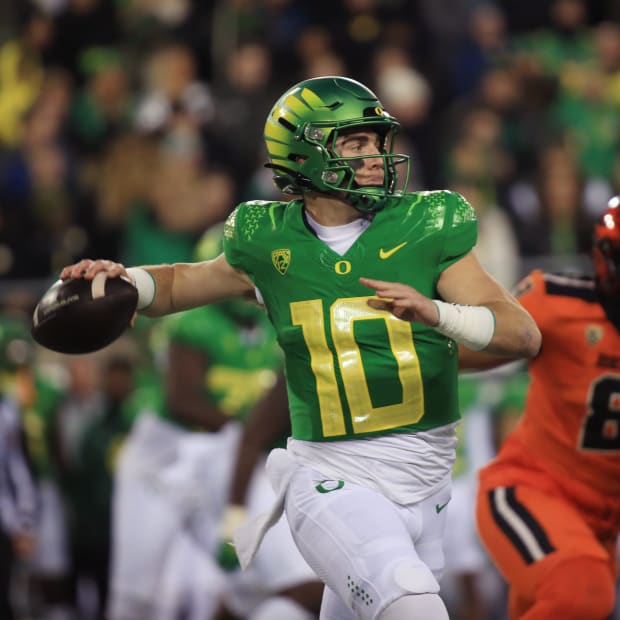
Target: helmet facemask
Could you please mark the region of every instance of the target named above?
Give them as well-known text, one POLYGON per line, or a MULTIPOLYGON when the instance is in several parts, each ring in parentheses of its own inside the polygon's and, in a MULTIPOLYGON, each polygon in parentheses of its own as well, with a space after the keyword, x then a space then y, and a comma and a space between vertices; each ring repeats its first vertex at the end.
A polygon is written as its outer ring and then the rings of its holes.
MULTIPOLYGON (((409 176, 409 156, 393 153, 393 144, 396 127, 371 124, 360 124, 340 129, 332 130, 325 146, 327 153, 321 179, 325 188, 324 193, 335 194, 343 199, 362 212, 373 212, 383 208, 388 197, 401 195, 408 182, 409 176), (369 131, 377 134, 379 138, 379 153, 354 156, 344 156, 338 153, 336 146, 337 139, 345 134, 369 131), (366 160, 378 160, 382 169, 383 182, 379 184, 370 184, 360 185, 356 180, 356 174, 366 160), (400 166, 405 167, 404 174, 398 175, 400 166), (402 183, 399 187, 399 177, 402 183)), ((309 133, 316 133, 316 128, 312 126, 309 133)))
POLYGON ((292 88, 277 102, 267 120, 265 136, 270 162, 267 166, 274 169, 274 182, 284 193, 302 194, 312 191, 334 196, 345 200, 361 212, 373 212, 383 209, 391 197, 402 195, 409 181, 410 167, 410 156, 393 153, 394 139, 399 127, 398 122, 384 110, 374 94, 364 86, 352 80, 332 77, 308 80, 292 88), (341 157, 334 148, 338 136, 355 131, 373 131, 380 136, 379 154, 354 157, 341 157), (380 158, 383 169, 383 184, 360 186, 354 179, 363 159, 380 158))

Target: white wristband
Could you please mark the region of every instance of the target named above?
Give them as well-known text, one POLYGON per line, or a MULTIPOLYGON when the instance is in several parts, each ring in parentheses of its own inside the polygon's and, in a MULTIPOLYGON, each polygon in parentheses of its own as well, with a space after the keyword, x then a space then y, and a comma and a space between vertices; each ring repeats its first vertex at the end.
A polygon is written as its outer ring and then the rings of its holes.
POLYGON ((439 317, 439 323, 435 328, 438 332, 475 351, 479 351, 485 348, 492 339, 495 329, 495 315, 490 308, 483 306, 471 306, 447 303, 439 300, 433 300, 438 309, 439 317))
POLYGON ((137 310, 139 311, 148 308, 152 303, 155 297, 156 289, 156 284, 152 275, 145 269, 137 267, 132 267, 125 270, 131 279, 136 287, 138 292, 138 299, 137 310))

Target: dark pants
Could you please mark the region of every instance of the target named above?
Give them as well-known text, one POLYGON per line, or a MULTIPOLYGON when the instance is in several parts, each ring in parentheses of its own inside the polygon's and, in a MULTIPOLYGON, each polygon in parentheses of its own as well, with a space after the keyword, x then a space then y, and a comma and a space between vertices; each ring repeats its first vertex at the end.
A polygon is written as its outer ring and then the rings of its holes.
POLYGON ((0 618, 8 620, 13 620, 14 618, 10 600, 11 594, 11 576, 14 557, 11 540, 4 531, 0 529, 0 618))

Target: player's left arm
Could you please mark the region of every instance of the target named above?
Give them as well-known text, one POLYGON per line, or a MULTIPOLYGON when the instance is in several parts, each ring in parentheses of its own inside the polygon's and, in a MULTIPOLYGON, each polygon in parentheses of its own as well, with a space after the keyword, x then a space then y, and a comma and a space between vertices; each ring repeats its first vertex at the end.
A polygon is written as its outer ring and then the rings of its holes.
POLYGON ((389 311, 402 320, 418 322, 435 328, 467 347, 512 359, 533 357, 538 353, 541 342, 540 331, 531 316, 508 291, 483 270, 474 254, 470 252, 441 272, 436 288, 442 300, 432 300, 406 284, 361 278, 359 282, 375 290, 378 299, 372 299, 368 302, 372 307, 389 311))
POLYGON ((495 321, 492 338, 484 349, 486 353, 509 357, 513 359, 534 357, 539 351, 541 344, 541 333, 533 318, 514 296, 510 293, 484 270, 473 253, 471 251, 461 259, 443 271, 439 279, 437 287, 439 293, 444 301, 459 305, 485 307, 492 311, 495 321))

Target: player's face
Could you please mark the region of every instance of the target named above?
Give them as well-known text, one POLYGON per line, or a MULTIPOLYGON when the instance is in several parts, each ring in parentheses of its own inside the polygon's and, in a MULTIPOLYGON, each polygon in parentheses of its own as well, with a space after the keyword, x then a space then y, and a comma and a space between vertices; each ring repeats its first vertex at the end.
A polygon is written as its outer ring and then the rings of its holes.
MULTIPOLYGON (((361 130, 339 136, 336 141, 334 149, 339 156, 343 158, 380 155, 381 151, 381 138, 376 132, 368 130, 361 130)), ((382 185, 384 181, 384 169, 382 157, 369 157, 365 159, 352 159, 349 164, 356 170, 355 181, 359 186, 382 185)))

